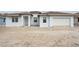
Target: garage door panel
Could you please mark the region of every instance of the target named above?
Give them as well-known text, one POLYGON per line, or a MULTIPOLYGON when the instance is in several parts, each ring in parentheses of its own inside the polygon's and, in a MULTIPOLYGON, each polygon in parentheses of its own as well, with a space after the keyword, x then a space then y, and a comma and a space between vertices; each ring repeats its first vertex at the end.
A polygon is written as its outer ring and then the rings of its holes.
POLYGON ((62 19, 54 18, 53 21, 53 25, 56 26, 69 26, 70 24, 70 19, 68 18, 69 19, 60 18, 62 19))

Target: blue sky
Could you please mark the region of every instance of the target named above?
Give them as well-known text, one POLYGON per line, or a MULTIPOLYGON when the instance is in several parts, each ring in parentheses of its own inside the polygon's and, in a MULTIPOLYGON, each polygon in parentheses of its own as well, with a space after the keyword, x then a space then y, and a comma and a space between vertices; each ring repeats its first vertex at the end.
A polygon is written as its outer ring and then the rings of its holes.
POLYGON ((77 0, 0 0, 0 11, 36 11, 34 10, 41 11, 79 11, 79 1, 77 0))

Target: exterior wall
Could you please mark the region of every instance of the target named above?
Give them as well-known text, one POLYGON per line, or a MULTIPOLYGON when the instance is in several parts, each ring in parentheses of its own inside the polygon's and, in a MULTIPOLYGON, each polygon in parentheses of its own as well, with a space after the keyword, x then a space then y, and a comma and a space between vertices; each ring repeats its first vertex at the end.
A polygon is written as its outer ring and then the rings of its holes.
POLYGON ((36 26, 39 25, 39 18, 37 14, 33 14, 33 16, 31 16, 31 20, 30 21, 32 26, 36 26), (34 22, 34 17, 37 17, 37 22, 34 22))
POLYGON ((53 16, 50 16, 50 27, 53 27, 53 16))
POLYGON ((6 26, 23 26, 23 21, 22 17, 18 17, 18 22, 12 22, 12 17, 6 17, 6 26))
POLYGON ((33 14, 32 13, 33 17, 38 17, 38 14, 33 14))
POLYGON ((37 18, 37 22, 34 22, 34 17, 32 17, 31 20, 31 25, 38 25, 39 23, 39 18, 37 18))
MULTIPOLYGON (((24 26, 24 19, 23 16, 28 16, 28 26, 31 26, 31 25, 38 25, 39 24, 40 25, 40 27, 52 27, 57 25, 58 26, 58 23, 55 23, 54 20, 55 18, 63 18, 63 19, 69 19, 68 22, 70 27, 74 27, 74 16, 40 16, 40 18, 38 18, 39 23, 36 24, 35 23, 33 23, 34 21, 30 15, 22 15, 21 17, 18 17, 18 22, 12 22, 12 17, 6 17, 6 26, 24 26), (46 17, 46 23, 43 23, 43 17, 46 17), (40 23, 40 24, 39 23, 40 23)), ((59 20, 56 21, 59 22, 59 21, 62 23, 62 21, 59 20)), ((34 17, 37 17, 37 15, 34 15, 34 17)), ((67 24, 67 22, 64 22, 64 24, 67 24)), ((64 26, 65 26, 65 25, 64 26)))
POLYGON ((28 26, 31 26, 31 16, 29 15, 23 15, 21 16, 22 24, 24 27, 25 25, 24 18, 22 17, 27 16, 28 16, 28 26))
POLYGON ((43 16, 41 16, 40 19, 40 27, 47 27, 60 26, 67 26, 74 27, 74 16, 46 16, 47 18, 47 23, 43 23, 43 16), (54 19, 57 18, 57 20, 54 19), (58 20, 61 19, 63 20, 58 20), (66 22, 65 23, 65 21, 66 21, 66 22), (60 22, 60 23, 59 24, 59 22, 60 22), (63 23, 62 24, 62 22, 63 22, 63 23))
POLYGON ((6 17, 6 26, 25 26, 25 24, 23 16, 28 16, 28 26, 30 26, 30 20, 31 20, 29 15, 23 15, 20 17, 18 17, 18 22, 12 22, 12 17, 6 17))
POLYGON ((40 16, 40 27, 49 27, 50 25, 49 21, 50 21, 49 17, 47 16, 40 16), (43 17, 46 17, 46 23, 43 23, 43 17))
POLYGON ((70 26, 73 27, 74 27, 74 15, 73 17, 72 15, 71 20, 70 26))

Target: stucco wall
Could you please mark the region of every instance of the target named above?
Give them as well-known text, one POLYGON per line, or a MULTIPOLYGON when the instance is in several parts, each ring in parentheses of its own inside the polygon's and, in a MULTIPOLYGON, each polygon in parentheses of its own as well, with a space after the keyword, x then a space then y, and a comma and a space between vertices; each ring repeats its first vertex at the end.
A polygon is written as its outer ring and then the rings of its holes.
POLYGON ((71 16, 71 21, 70 26, 73 27, 74 27, 74 19, 75 21, 74 16, 71 16))
POLYGON ((45 16, 41 16, 40 19, 40 27, 47 27, 60 26, 67 26, 74 27, 74 17, 72 16, 46 16, 47 18, 47 23, 43 23, 43 17, 45 16), (56 20, 57 17, 58 20, 56 20), (60 20, 59 21, 59 19, 60 19, 60 20), (61 21, 61 19, 62 19, 62 20, 61 21))
MULTIPOLYGON (((34 21, 31 16, 29 15, 29 19, 28 19, 28 26, 30 26, 30 25, 35 25, 40 23, 40 27, 52 27, 57 25, 58 26, 59 23, 57 23, 57 22, 61 22, 61 25, 64 24, 64 26, 69 23, 69 25, 70 27, 74 27, 74 16, 40 16, 40 18, 38 20, 39 20, 39 23, 36 23, 37 24, 33 23, 34 21), (56 23, 54 22, 55 20, 53 19, 58 18, 59 19, 59 18, 61 19, 62 18, 66 20, 66 19, 69 19, 67 22, 65 22, 64 21, 63 22, 59 20, 56 20, 56 23), (43 23, 43 17, 46 17, 46 23, 43 23), (64 22, 64 23, 63 23, 64 22), (68 22, 68 23, 67 22, 68 22)), ((21 16, 21 17, 18 18, 18 22, 12 22, 12 17, 6 17, 6 26, 24 26, 24 20, 23 17, 24 15, 21 16)))
POLYGON ((49 27, 50 24, 49 21, 50 20, 48 16, 40 16, 40 27, 49 27), (43 23, 43 17, 46 17, 46 23, 43 23))
POLYGON ((32 17, 31 20, 31 25, 39 25, 39 18, 37 16, 37 22, 34 22, 34 17, 32 17))
POLYGON ((33 16, 31 16, 31 20, 30 21, 32 26, 39 25, 39 18, 37 14, 33 14, 33 16), (37 17, 37 22, 34 22, 34 17, 37 17))
POLYGON ((18 17, 18 22, 12 22, 12 17, 6 17, 6 26, 23 26, 23 21, 22 17, 18 17))

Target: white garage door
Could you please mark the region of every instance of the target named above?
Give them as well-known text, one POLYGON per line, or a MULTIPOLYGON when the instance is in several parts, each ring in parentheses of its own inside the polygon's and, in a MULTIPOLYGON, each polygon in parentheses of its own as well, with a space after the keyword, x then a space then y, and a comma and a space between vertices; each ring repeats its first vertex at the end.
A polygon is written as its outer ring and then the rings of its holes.
POLYGON ((53 18, 53 25, 56 26, 70 26, 70 19, 68 18, 53 18))

